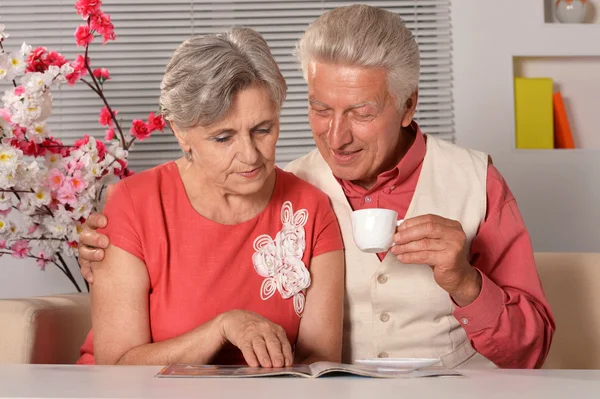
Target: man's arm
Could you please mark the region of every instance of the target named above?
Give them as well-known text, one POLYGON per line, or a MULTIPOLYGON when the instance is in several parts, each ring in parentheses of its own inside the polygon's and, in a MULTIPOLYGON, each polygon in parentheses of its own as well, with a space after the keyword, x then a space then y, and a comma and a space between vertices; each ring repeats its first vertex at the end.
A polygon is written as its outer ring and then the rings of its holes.
POLYGON ((454 315, 466 331, 475 349, 480 353, 500 367, 509 368, 540 368, 547 355, 555 329, 554 319, 544 294, 536 267, 530 238, 514 198, 504 180, 494 166, 490 165, 488 169, 487 187, 488 205, 487 215, 471 245, 471 265, 481 273, 481 291, 475 301, 466 306, 456 308, 454 315))

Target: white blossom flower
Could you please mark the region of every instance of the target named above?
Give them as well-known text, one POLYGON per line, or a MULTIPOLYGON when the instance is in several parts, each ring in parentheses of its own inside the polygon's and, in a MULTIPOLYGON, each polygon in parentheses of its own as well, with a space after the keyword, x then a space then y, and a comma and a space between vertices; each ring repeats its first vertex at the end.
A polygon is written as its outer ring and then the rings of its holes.
POLYGON ((32 49, 32 47, 23 42, 20 49, 20 52, 25 59, 28 56, 32 49))
POLYGON ((50 130, 48 126, 44 121, 40 123, 34 123, 28 127, 27 133, 29 138, 35 142, 40 143, 44 141, 50 134, 50 130))
POLYGON ((23 154, 22 151, 11 146, 0 144, 0 188, 4 188, 1 179, 6 178, 10 175, 14 175, 16 173, 20 158, 23 154))
POLYGON ((64 160, 62 156, 58 154, 53 153, 49 153, 45 155, 45 167, 48 171, 54 168, 59 169, 63 167, 64 167, 64 160))
POLYGON ((6 79, 7 80, 11 80, 13 75, 12 74, 12 70, 9 59, 7 54, 3 53, 4 54, 0 54, 0 80, 6 79))
POLYGON ((32 203, 37 206, 49 205, 52 199, 50 190, 44 187, 40 187, 33 193, 32 198, 32 203))
POLYGON ((11 52, 8 56, 10 66, 12 70, 13 76, 19 76, 23 74, 27 65, 24 58, 23 54, 20 52, 11 52))
POLYGON ((5 26, 4 24, 0 24, 0 41, 1 41, 9 37, 10 36, 9 34, 4 32, 5 26))
POLYGON ((12 207, 17 205, 18 201, 16 196, 13 193, 4 191, 0 191, 0 211, 5 211, 12 208, 12 207))
POLYGON ((9 228, 9 223, 1 214, 0 216, 0 234, 4 234, 4 233, 8 232, 9 228))

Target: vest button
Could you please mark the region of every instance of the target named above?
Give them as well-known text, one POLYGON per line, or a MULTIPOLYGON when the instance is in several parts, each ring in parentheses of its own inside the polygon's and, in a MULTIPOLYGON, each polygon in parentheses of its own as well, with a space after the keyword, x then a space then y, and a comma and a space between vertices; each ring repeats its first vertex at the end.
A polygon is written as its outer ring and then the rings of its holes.
POLYGON ((379 358, 387 358, 389 357, 388 353, 384 352, 380 352, 377 356, 379 358))
POLYGON ((388 281, 388 277, 382 274, 378 276, 377 280, 379 284, 384 284, 388 281))
POLYGON ((381 313, 380 318, 380 319, 382 322, 386 322, 389 321, 390 317, 390 315, 388 313, 384 312, 385 313, 381 313))
POLYGON ((467 325, 469 322, 470 321, 466 318, 462 318, 461 321, 462 324, 467 325))
POLYGON ((364 199, 365 203, 371 203, 372 199, 370 196, 366 196, 364 199))

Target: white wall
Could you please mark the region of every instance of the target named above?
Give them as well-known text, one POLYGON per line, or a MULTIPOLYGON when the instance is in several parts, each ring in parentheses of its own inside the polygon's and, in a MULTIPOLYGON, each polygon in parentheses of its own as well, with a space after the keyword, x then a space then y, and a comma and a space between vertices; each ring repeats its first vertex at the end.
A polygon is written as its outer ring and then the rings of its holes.
MULTIPOLYGON (((65 275, 52 265, 48 265, 46 271, 41 271, 35 261, 30 259, 15 259, 8 255, 3 255, 0 259, 0 298, 9 298, 77 292, 74 286, 65 275)), ((77 266, 73 259, 70 263, 70 270, 75 276, 81 289, 85 292, 86 290, 84 283, 79 273, 77 266)))
MULTIPOLYGON (((457 142, 461 145, 489 152, 514 193, 532 238, 535 251, 581 251, 600 252, 600 150, 514 150, 513 56, 595 56, 597 61, 600 54, 600 24, 574 25, 544 24, 543 0, 456 0, 452 2, 454 91, 457 142)), ((595 131, 584 133, 600 135, 600 125, 595 125, 595 131)), ((599 103, 595 109, 600 112, 599 103)))

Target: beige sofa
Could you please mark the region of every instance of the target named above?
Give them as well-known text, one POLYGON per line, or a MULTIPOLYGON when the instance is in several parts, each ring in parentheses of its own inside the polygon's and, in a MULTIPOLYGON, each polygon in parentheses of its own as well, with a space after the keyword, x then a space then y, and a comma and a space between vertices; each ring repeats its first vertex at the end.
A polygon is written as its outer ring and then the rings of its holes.
MULTIPOLYGON (((549 356, 543 368, 559 368, 600 369, 600 253, 589 254, 575 253, 536 253, 536 260, 543 285, 557 322, 557 329, 549 356)), ((89 297, 84 294, 0 300, 0 363, 74 363, 78 357, 79 348, 90 328, 89 297)))

